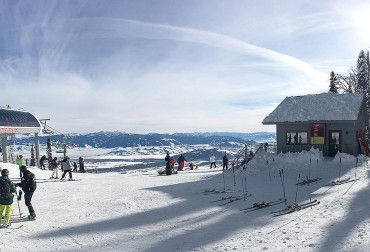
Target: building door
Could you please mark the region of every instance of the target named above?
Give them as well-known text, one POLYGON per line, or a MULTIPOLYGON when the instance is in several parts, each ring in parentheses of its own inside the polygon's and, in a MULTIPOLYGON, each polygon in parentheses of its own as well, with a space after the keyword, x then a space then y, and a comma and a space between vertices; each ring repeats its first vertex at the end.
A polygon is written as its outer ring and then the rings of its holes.
POLYGON ((341 131, 333 130, 334 131, 329 131, 329 156, 333 157, 338 153, 336 152, 341 151, 341 131))

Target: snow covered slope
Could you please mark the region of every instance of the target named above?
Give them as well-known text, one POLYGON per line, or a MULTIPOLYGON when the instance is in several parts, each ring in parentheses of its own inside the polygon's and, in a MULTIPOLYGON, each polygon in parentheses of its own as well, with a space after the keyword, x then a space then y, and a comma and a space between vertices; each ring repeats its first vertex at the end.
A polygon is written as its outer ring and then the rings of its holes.
MULTIPOLYGON (((49 180, 51 172, 31 168, 40 182, 32 200, 38 219, 34 222, 18 222, 14 219, 19 215, 17 201, 13 203, 14 221, 11 229, 0 229, 0 251, 173 251, 348 251, 368 251, 370 244, 370 208, 369 169, 367 159, 340 154, 333 159, 324 159, 318 151, 313 150, 299 154, 271 154, 261 151, 248 165, 246 171, 235 171, 231 169, 223 173, 218 162, 216 169, 209 169, 208 165, 195 170, 186 170, 176 175, 168 176, 158 176, 156 167, 139 171, 130 171, 123 174, 115 172, 98 174, 72 174, 81 181, 63 182, 49 180), (288 205, 316 200, 321 201, 319 205, 286 215, 275 217, 270 213, 287 207, 284 203, 247 213, 240 210, 251 206, 255 203, 267 202, 285 197, 288 205), (355 177, 360 179, 343 185, 327 186, 331 181, 355 177), (296 182, 301 182, 308 177, 312 179, 319 177, 320 181, 297 187, 296 182), (221 198, 239 195, 240 200, 219 206, 227 201, 221 198), (229 193, 203 193, 212 190, 223 191, 225 188, 229 193), (253 195, 244 200, 243 193, 246 190, 253 195)), ((16 179, 18 172, 18 166, 0 163, 0 167, 9 169, 11 178, 16 179)), ((21 212, 27 213, 23 198, 20 204, 21 212)))

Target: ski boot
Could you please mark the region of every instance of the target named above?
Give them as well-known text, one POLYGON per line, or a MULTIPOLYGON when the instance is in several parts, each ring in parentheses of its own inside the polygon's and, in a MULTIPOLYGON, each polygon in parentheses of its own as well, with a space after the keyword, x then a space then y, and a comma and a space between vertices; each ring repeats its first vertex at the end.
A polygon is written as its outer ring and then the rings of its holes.
POLYGON ((27 219, 30 220, 35 220, 36 218, 36 214, 35 213, 31 213, 33 214, 28 215, 27 219))

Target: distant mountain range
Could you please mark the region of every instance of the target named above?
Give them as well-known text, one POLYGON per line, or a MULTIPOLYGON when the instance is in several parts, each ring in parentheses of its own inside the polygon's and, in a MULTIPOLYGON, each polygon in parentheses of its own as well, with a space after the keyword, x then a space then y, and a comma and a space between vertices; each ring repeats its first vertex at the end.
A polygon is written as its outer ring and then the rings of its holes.
MULTIPOLYGON (((275 133, 266 132, 250 133, 222 132, 207 132, 185 133, 163 134, 154 133, 144 134, 135 134, 120 132, 108 132, 103 131, 99 132, 82 134, 72 134, 68 136, 62 135, 50 135, 40 136, 40 145, 46 145, 48 137, 54 145, 57 144, 72 143, 77 146, 80 147, 90 146, 98 148, 134 147, 143 146, 160 146, 183 145, 189 145, 208 144, 217 147, 235 147, 242 146, 245 144, 253 144, 261 142, 275 142, 276 137, 275 133)), ((17 145, 26 145, 33 144, 34 139, 30 137, 17 139, 17 145)))

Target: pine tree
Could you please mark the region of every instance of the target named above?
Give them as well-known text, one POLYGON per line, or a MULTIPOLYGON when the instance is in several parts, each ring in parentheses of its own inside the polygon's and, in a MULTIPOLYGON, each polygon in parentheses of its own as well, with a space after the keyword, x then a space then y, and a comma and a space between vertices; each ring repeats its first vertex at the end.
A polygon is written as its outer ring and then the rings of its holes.
POLYGON ((367 104, 367 109, 369 117, 370 120, 370 64, 369 51, 367 51, 366 56, 367 72, 367 84, 366 97, 367 101, 366 106, 367 104))
POLYGON ((36 166, 35 158, 34 149, 34 145, 32 145, 31 148, 31 155, 30 166, 34 167, 35 166, 36 166))
POLYGON ((51 142, 49 138, 47 140, 47 153, 48 163, 48 167, 51 171, 52 167, 51 168, 52 161, 52 157, 51 142))
POLYGON ((368 68, 368 61, 364 51, 362 49, 359 54, 356 66, 357 74, 357 85, 356 92, 359 93, 367 93, 368 85, 369 87, 368 68))
POLYGON ((338 89, 337 84, 338 86, 338 80, 334 72, 332 71, 330 74, 330 84, 329 88, 330 86, 329 92, 334 93, 338 93, 338 89))

